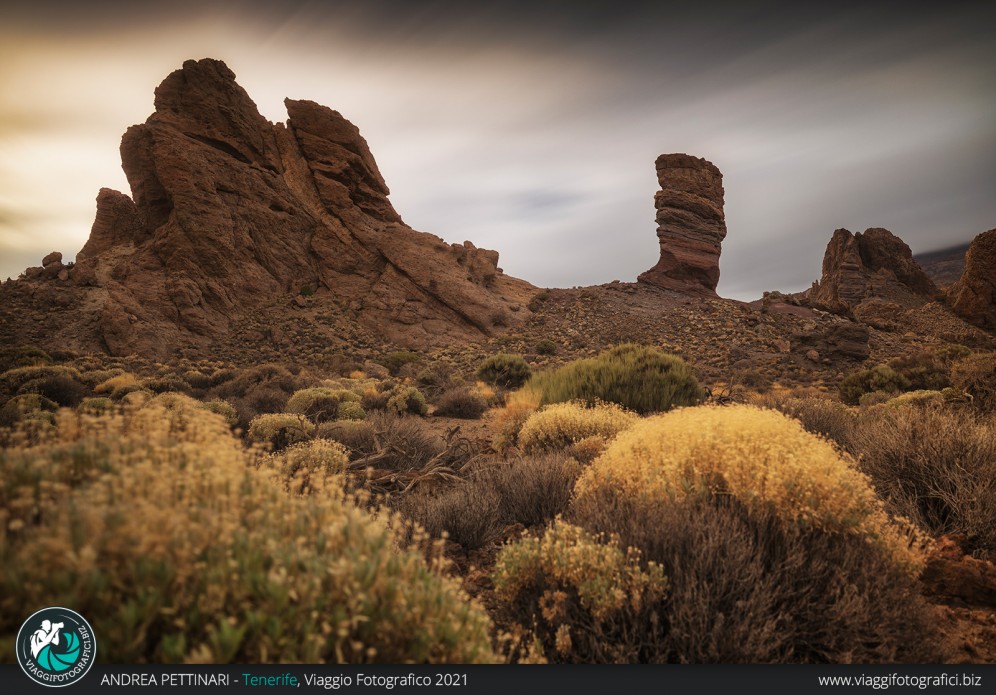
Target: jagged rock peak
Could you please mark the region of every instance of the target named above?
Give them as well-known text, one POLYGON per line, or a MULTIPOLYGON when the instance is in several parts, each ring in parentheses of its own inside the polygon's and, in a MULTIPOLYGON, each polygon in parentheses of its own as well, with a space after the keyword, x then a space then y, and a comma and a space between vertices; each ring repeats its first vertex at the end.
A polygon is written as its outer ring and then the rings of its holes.
POLYGON ((827 246, 822 267, 822 276, 809 292, 808 298, 813 304, 826 307, 834 311, 849 311, 868 299, 884 299, 906 306, 918 305, 934 297, 938 291, 936 286, 914 259, 909 246, 900 238, 883 228, 871 228, 862 233, 852 234, 848 229, 836 229, 827 246))
POLYGON ((681 153, 660 155, 656 161, 658 179, 661 189, 655 196, 657 231, 660 247, 660 259, 654 267, 639 276, 639 281, 682 293, 714 295, 720 277, 719 262, 722 242, 727 234, 724 211, 724 191, 721 172, 715 165, 704 159, 681 153))
POLYGON ((964 270, 961 277, 952 287, 948 295, 953 309, 968 322, 991 331, 996 330, 996 228, 978 235, 973 241, 966 253, 964 270))
POLYGON ((408 347, 421 347, 489 336, 496 326, 510 326, 523 319, 515 313, 535 289, 527 283, 504 276, 497 266, 497 253, 467 245, 456 250, 434 235, 418 232, 404 224, 388 199, 388 188, 360 131, 338 112, 310 101, 286 100, 287 125, 268 122, 224 62, 208 59, 186 62, 162 81, 155 93, 155 110, 144 123, 127 129, 120 146, 122 162, 133 196, 102 188, 91 233, 71 273, 71 281, 81 294, 92 292, 92 301, 83 302, 94 315, 79 316, 89 335, 78 347, 163 358, 178 350, 205 351, 230 341, 262 310, 280 313, 280 301, 301 308, 292 301, 303 288, 339 317, 348 306, 348 318, 384 341, 408 347))

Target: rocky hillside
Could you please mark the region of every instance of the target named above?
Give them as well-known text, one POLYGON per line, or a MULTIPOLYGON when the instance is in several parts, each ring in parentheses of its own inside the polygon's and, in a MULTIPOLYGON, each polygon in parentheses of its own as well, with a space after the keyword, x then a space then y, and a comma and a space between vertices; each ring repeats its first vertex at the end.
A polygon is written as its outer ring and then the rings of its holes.
POLYGON ((967 243, 940 250, 917 254, 913 258, 918 263, 939 288, 947 289, 961 277, 965 263, 965 255, 969 245, 967 243))

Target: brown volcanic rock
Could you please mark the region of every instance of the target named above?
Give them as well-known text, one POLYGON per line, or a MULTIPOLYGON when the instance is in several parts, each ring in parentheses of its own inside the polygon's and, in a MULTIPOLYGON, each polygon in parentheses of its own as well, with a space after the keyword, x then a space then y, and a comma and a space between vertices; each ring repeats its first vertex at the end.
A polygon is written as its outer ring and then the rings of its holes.
POLYGON ((661 256, 657 264, 639 276, 639 281, 684 293, 714 296, 719 279, 719 260, 722 242, 727 233, 723 208, 724 192, 721 173, 715 165, 703 159, 684 154, 665 154, 657 158, 656 165, 661 191, 656 193, 655 200, 661 256))
POLYGON ((515 322, 508 311, 527 301, 533 290, 528 283, 508 278, 497 268, 497 253, 478 250, 468 243, 457 251, 437 237, 407 228, 388 200, 388 189, 358 129, 335 111, 311 102, 287 100, 288 125, 268 123, 223 62, 208 59, 186 62, 156 89, 155 111, 144 124, 129 128, 121 142, 122 163, 135 199, 102 188, 91 236, 70 276, 80 292, 89 292, 92 317, 80 320, 96 327, 101 342, 111 353, 163 357, 182 347, 203 350, 234 333, 263 306, 286 294, 290 300, 304 286, 328 291, 321 295, 338 316, 345 312, 382 339, 414 348, 482 337, 497 323, 515 322))
POLYGON ((932 299, 937 292, 935 285, 913 258, 911 250, 904 242, 886 229, 872 228, 862 233, 853 234, 844 228, 836 230, 827 247, 823 262, 822 277, 806 295, 811 304, 838 312, 846 312, 854 309, 867 299, 886 300, 907 308, 919 306, 932 299))
POLYGON ((971 243, 965 257, 965 268, 961 277, 950 289, 949 294, 951 305, 955 312, 967 321, 986 330, 996 330, 996 228, 978 235, 971 243))

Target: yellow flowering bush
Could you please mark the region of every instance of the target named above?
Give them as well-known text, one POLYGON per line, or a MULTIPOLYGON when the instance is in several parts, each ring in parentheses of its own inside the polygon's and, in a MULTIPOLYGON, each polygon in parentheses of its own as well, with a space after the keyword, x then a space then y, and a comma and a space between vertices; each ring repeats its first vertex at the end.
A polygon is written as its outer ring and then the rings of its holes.
MULTIPOLYGON (((98 417, 61 410, 58 426, 45 441, 0 449, 0 661, 12 661, 13 637, 25 615, 45 605, 68 605, 88 616, 101 640, 100 660, 113 663, 162 662, 224 663, 333 662, 494 662, 488 617, 453 581, 442 577, 417 551, 400 547, 398 521, 374 516, 338 495, 290 496, 266 466, 257 467, 258 451, 244 449, 221 416, 151 407, 98 417)), ((336 447, 315 446, 285 454, 286 460, 340 460, 336 447)))
POLYGON ((916 573, 923 564, 920 544, 910 529, 892 523, 870 485, 869 478, 857 470, 851 460, 837 451, 828 441, 806 432, 798 422, 778 412, 747 406, 705 406, 680 410, 644 420, 619 436, 585 471, 575 486, 575 496, 580 499, 601 489, 612 489, 633 497, 663 502, 697 496, 733 496, 750 509, 774 512, 780 519, 804 527, 861 536, 889 548, 897 560, 916 573))
POLYGON ((634 413, 630 412, 615 404, 598 402, 592 407, 588 407, 581 401, 548 405, 529 416, 519 432, 518 441, 523 450, 530 453, 563 449, 587 439, 595 437, 608 441, 635 423, 640 418, 634 413))

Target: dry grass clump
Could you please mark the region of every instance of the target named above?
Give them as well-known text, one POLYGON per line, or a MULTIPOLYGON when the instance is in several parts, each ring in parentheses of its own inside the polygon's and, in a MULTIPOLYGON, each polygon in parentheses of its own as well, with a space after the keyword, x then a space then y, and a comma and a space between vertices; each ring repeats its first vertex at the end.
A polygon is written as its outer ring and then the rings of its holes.
POLYGON ((511 393, 507 396, 505 406, 498 413, 495 424, 495 434, 492 440, 492 447, 500 454, 518 446, 521 429, 530 416, 540 407, 541 393, 535 389, 524 388, 511 393))
POLYGON ((664 504, 652 499, 639 499, 616 490, 604 489, 575 501, 567 519, 591 532, 617 536, 621 547, 637 547, 645 560, 661 565, 670 581, 667 601, 660 609, 661 634, 655 660, 682 663, 774 663, 797 662, 834 663, 935 663, 943 660, 931 613, 914 578, 898 567, 889 553, 862 538, 788 526, 774 514, 752 511, 732 497, 691 498, 664 504))
POLYGON ((346 420, 322 424, 317 427, 316 436, 323 439, 329 439, 341 443, 349 452, 351 458, 359 457, 363 452, 369 453, 375 450, 376 444, 374 427, 369 421, 354 421, 346 420))
POLYGON ((953 365, 951 378, 955 387, 971 395, 975 406, 984 412, 996 412, 996 353, 989 352, 973 355, 957 362, 953 365))
POLYGON ((259 415, 251 421, 247 434, 251 442, 270 444, 274 450, 280 450, 292 444, 307 440, 313 434, 315 426, 308 419, 301 415, 289 413, 259 415))
POLYGON ((850 451, 850 436, 859 416, 858 411, 837 401, 820 397, 785 397, 771 394, 755 399, 754 403, 759 406, 774 409, 799 421, 807 431, 824 437, 838 444, 842 449, 850 451))
POLYGON ((645 420, 620 435, 582 475, 574 490, 579 499, 608 488, 642 499, 653 499, 665 504, 693 497, 731 496, 758 513, 771 513, 791 526, 865 538, 885 548, 899 564, 915 574, 922 566, 923 557, 919 544, 912 544, 911 530, 891 523, 881 501, 877 499, 867 477, 828 442, 805 431, 798 422, 774 411, 748 406, 704 406, 684 409, 645 420))
POLYGON ((584 402, 568 402, 548 405, 528 417, 518 435, 518 442, 524 451, 530 453, 561 450, 585 440, 596 438, 608 442, 639 420, 639 416, 613 403, 597 402, 589 408, 584 402))
POLYGON ((436 403, 435 415, 466 419, 479 419, 488 408, 488 403, 482 395, 470 386, 460 386, 444 392, 439 397, 436 403))
POLYGON ((529 385, 541 392, 543 404, 580 400, 592 406, 597 401, 617 403, 630 410, 642 414, 667 411, 674 407, 694 405, 702 401, 705 394, 691 368, 680 358, 646 346, 626 344, 614 347, 593 358, 574 361, 554 371, 538 374, 530 380, 529 385))
POLYGON ((504 529, 515 523, 528 527, 546 523, 567 509, 575 482, 582 468, 575 460, 562 455, 551 454, 514 459, 510 461, 484 461, 475 466, 466 478, 443 490, 433 489, 414 493, 402 499, 399 509, 403 515, 419 524, 434 537, 441 537, 444 531, 450 539, 468 549, 481 547, 500 539, 504 529))
POLYGON ((666 633, 661 618, 662 606, 668 592, 668 582, 661 567, 655 563, 641 563, 639 551, 631 548, 624 550, 615 539, 607 540, 559 520, 541 537, 528 536, 503 548, 498 556, 493 575, 496 593, 520 625, 532 625, 549 660, 570 663, 626 663, 663 661, 662 642, 666 633))
MULTIPOLYGON (((378 519, 336 496, 287 494, 266 470, 259 470, 219 416, 188 418, 185 412, 150 408, 107 417, 89 418, 63 411, 56 436, 38 445, 0 450, 0 622, 0 634, 14 634, 28 605, 69 605, 89 616, 102 640, 102 659, 117 663, 168 662, 228 663, 493 662, 488 618, 455 584, 431 569, 418 551, 397 548, 398 536, 386 519, 378 519)), ((13 642, 4 639, 1 657, 10 661, 13 642)))
POLYGON ((991 557, 996 557, 996 424, 991 417, 973 416, 971 411, 946 409, 936 405, 923 407, 882 408, 865 414, 858 423, 852 436, 855 450, 860 454, 859 465, 895 514, 907 517, 932 534, 961 533, 967 536, 972 546, 991 557))

